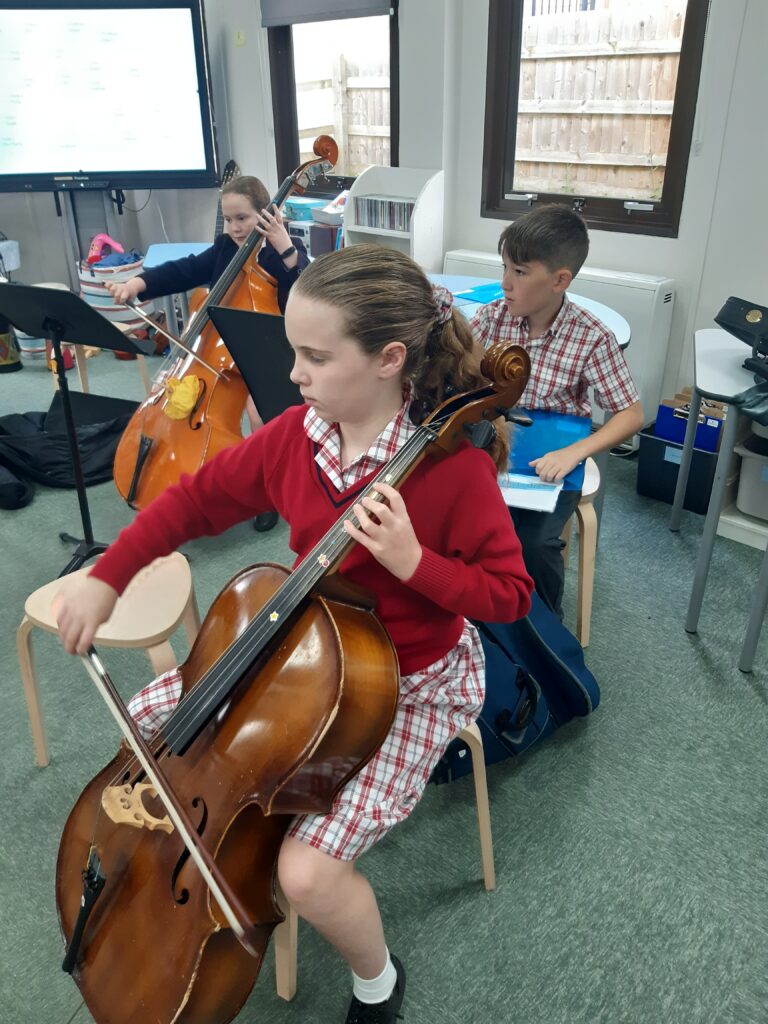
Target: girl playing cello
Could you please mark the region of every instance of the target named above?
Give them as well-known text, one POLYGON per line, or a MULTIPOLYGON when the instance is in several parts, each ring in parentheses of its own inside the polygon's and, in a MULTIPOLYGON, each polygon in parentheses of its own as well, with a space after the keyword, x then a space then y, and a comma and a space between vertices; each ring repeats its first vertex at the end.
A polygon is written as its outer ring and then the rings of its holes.
MULTIPOLYGON (((295 818, 280 851, 278 870, 281 887, 295 909, 338 949, 352 970, 353 995, 346 1024, 395 1024, 403 998, 406 977, 401 963, 389 954, 374 891, 356 867, 356 860, 413 810, 434 767, 452 737, 476 718, 483 702, 484 659, 477 632, 465 617, 508 622, 528 613, 531 587, 518 541, 499 490, 493 458, 466 442, 449 459, 424 459, 398 492, 384 483, 376 486, 387 503, 357 500, 360 492, 417 428, 413 423, 438 404, 446 388, 465 391, 482 383, 474 365, 472 336, 446 291, 433 289, 417 264, 396 251, 360 244, 320 258, 305 271, 291 293, 286 310, 286 331, 296 357, 292 377, 303 393, 307 407, 294 407, 165 492, 138 515, 75 590, 66 594, 57 611, 60 636, 69 653, 84 653, 130 579, 144 565, 196 536, 218 533, 272 504, 291 525, 290 544, 299 562, 346 508, 357 515, 359 529, 347 520, 345 529, 358 543, 339 568, 346 578, 375 592, 378 612, 395 644, 401 669, 400 695, 393 727, 378 752, 338 795, 330 814, 295 818)), ((174 673, 167 673, 135 697, 130 708, 142 731, 153 732, 174 697, 174 673)))
MULTIPOLYGON (((167 262, 147 270, 123 283, 106 284, 115 302, 126 303, 138 298, 149 299, 187 291, 200 286, 213 286, 227 267, 232 258, 254 229, 264 236, 265 242, 258 254, 259 264, 277 280, 277 297, 280 310, 284 312, 289 290, 309 261, 302 241, 292 242, 278 209, 269 210, 270 196, 260 179, 250 176, 239 176, 221 189, 221 208, 225 231, 202 253, 167 262)), ((255 518, 254 526, 260 533, 276 525, 277 515, 273 510, 267 510, 255 518)), ((251 397, 246 402, 246 410, 252 431, 263 425, 251 397)))

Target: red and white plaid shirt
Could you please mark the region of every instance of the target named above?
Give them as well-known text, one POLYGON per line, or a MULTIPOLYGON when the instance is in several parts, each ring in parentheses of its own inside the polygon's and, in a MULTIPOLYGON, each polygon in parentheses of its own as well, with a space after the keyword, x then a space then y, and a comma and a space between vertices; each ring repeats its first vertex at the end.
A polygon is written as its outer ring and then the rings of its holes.
POLYGON ((314 459, 338 491, 346 491, 369 474, 389 461, 418 428, 410 419, 409 412, 411 403, 410 396, 407 392, 404 396, 404 403, 400 410, 372 443, 366 452, 359 454, 346 468, 341 465, 341 440, 337 425, 327 423, 310 405, 305 416, 304 427, 307 436, 319 446, 314 459))
POLYGON ((592 411, 587 389, 593 388, 597 404, 609 412, 619 412, 632 406, 639 397, 622 352, 612 332, 588 312, 569 300, 566 296, 555 320, 541 337, 529 339, 527 318, 511 315, 503 298, 487 304, 475 314, 471 322, 472 330, 485 349, 496 343, 518 344, 527 350, 531 358, 531 375, 519 403, 522 408, 552 411, 581 416, 590 416, 592 411))

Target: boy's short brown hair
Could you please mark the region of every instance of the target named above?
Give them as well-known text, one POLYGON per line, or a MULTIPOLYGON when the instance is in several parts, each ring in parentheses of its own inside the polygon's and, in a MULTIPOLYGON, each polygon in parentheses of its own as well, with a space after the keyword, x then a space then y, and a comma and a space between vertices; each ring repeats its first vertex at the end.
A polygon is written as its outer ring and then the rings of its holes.
POLYGON ((541 261, 551 272, 566 266, 575 277, 587 258, 589 241, 586 225, 580 215, 565 205, 551 204, 533 210, 519 217, 503 231, 499 239, 498 252, 513 263, 520 264, 541 261))

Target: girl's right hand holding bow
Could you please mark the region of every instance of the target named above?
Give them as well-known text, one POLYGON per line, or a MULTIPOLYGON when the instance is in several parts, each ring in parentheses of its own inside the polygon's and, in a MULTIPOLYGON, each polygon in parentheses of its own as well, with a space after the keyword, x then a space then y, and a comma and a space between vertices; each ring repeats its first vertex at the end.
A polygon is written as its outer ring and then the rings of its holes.
POLYGON ((146 290, 146 283, 143 278, 138 275, 124 282, 108 282, 104 285, 116 304, 127 304, 135 299, 146 290))
POLYGON ((86 576, 67 586, 66 584, 54 599, 52 607, 55 615, 62 644, 68 653, 82 655, 86 653, 92 644, 99 626, 108 620, 113 611, 119 595, 113 587, 95 577, 86 576))

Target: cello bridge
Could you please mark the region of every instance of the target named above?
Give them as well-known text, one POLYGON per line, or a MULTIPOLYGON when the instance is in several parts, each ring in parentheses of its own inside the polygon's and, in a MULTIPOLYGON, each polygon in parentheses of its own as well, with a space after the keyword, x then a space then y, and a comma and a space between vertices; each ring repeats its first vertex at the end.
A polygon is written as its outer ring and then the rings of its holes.
POLYGON ((173 832, 173 824, 167 815, 162 818, 155 817, 144 807, 143 796, 145 792, 151 797, 158 796, 155 787, 150 783, 137 783, 136 785, 110 786, 103 791, 101 801, 103 810, 114 823, 127 825, 134 828, 158 829, 169 833, 173 832))

